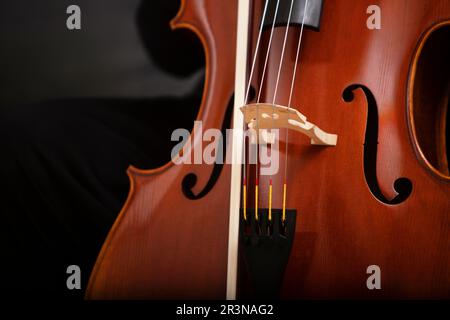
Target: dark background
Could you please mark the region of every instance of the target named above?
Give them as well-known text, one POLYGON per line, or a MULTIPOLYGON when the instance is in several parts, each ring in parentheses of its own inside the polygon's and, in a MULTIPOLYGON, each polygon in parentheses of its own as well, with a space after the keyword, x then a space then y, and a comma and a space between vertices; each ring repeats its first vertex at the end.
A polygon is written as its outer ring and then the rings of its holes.
POLYGON ((156 168, 170 160, 171 134, 175 128, 191 128, 200 104, 204 74, 203 50, 198 39, 188 31, 170 31, 169 22, 178 12, 181 0, 44 0, 36 1, 22 0, 2 1, 0 7, 0 181, 2 185, 0 227, 0 290, 8 292, 11 297, 82 297, 94 262, 108 231, 126 199, 130 185, 125 171, 131 163, 140 168, 156 168), (69 291, 66 287, 66 267, 72 264, 80 265, 82 272, 82 291, 69 291), (67 7, 73 3, 81 8, 81 30, 70 31, 66 28, 67 7))
POLYGON ((169 22, 177 13, 181 0, 79 0, 75 1, 59 0, 44 0, 38 1, 16 0, 0 2, 0 102, 5 103, 28 103, 40 100, 71 97, 106 97, 147 98, 164 95, 182 96, 191 92, 201 76, 198 71, 202 63, 199 57, 203 54, 200 44, 189 31, 170 31, 169 22), (82 30, 71 31, 66 28, 66 8, 72 4, 80 6, 82 14, 82 30))

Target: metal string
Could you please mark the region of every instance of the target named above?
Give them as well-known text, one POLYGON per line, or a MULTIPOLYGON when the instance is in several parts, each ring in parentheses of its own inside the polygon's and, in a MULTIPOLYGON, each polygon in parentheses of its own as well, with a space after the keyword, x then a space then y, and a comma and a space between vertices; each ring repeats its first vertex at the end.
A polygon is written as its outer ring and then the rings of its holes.
POLYGON ((266 16, 269 0, 266 0, 263 15, 260 26, 259 31, 257 42, 254 55, 250 74, 246 93, 245 102, 245 106, 248 102, 249 94, 251 86, 251 82, 253 77, 254 69, 255 71, 256 60, 258 55, 260 44, 260 39, 261 41, 263 27, 266 17, 266 16))
POLYGON ((291 84, 290 94, 289 98, 288 107, 290 108, 292 100, 294 86, 296 78, 297 69, 302 40, 304 27, 306 12, 308 4, 308 0, 306 0, 305 3, 304 11, 301 28, 298 44, 297 50, 296 57, 291 84))
MULTIPOLYGON (((283 44, 282 49, 279 66, 278 67, 278 71, 277 75, 275 88, 272 103, 272 128, 274 127, 275 105, 279 84, 285 53, 286 45, 290 27, 290 23, 293 9, 293 5, 295 0, 291 0, 291 3, 289 13, 286 30, 284 36, 283 44)), ((272 202, 273 188, 272 179, 270 179, 269 190, 269 221, 271 221, 271 214, 272 210, 271 206, 272 202)), ((271 129, 271 139, 274 139, 273 132, 274 129, 271 129)))
MULTIPOLYGON (((298 64, 301 46, 305 21, 306 14, 308 6, 308 0, 306 0, 303 15, 302 23, 299 37, 296 55, 296 58, 294 66, 293 75, 291 83, 290 93, 289 97, 288 108, 292 107, 291 106, 292 99, 294 86, 295 83, 298 64)), ((286 185, 287 179, 288 157, 289 134, 289 130, 285 128, 285 164, 284 181, 286 185)))
MULTIPOLYGON (((278 15, 278 9, 280 5, 280 0, 277 0, 277 4, 274 15, 271 29, 270 34, 269 42, 266 53, 266 59, 265 57, 263 72, 259 86, 258 99, 257 97, 256 103, 258 104, 261 99, 261 95, 267 68, 267 64, 269 60, 269 55, 272 45, 273 33, 275 29, 275 25, 278 15)), ((258 221, 258 200, 259 168, 259 111, 259 107, 257 104, 256 109, 256 163, 255 172, 256 176, 255 187, 255 217, 258 221)))
MULTIPOLYGON (((249 97, 249 94, 251 86, 251 81, 252 81, 259 50, 263 27, 266 17, 269 0, 266 0, 265 4, 262 18, 258 34, 257 42, 254 55, 250 73, 246 93, 245 98, 244 105, 247 105, 249 97)), ((247 184, 247 174, 246 169, 247 163, 246 159, 245 134, 244 137, 244 147, 243 158, 244 156, 243 163, 243 183, 245 188, 247 184)), ((244 126, 243 131, 245 132, 247 125, 244 120, 244 126)), ((246 199, 243 200, 246 201, 246 199)), ((244 116, 245 118, 245 113, 244 116)))
MULTIPOLYGON (((273 36, 274 31, 279 9, 280 0, 277 0, 277 3, 272 24, 269 41, 264 64, 262 76, 260 84, 258 96, 257 100, 257 104, 260 102, 265 76, 267 68, 268 60, 272 44, 273 36)), ((257 105, 256 124, 257 131, 256 146, 257 144, 256 161, 256 188, 258 188, 259 178, 259 162, 258 164, 259 148, 259 108, 257 105)), ((256 205, 257 208, 257 202, 256 205)))
POLYGON ((295 1, 296 0, 291 0, 291 4, 289 14, 286 31, 285 32, 282 50, 280 62, 279 66, 278 71, 275 89, 273 100, 272 104, 274 105, 275 103, 278 89, 281 72, 285 53, 285 51, 289 29, 293 9, 293 5, 295 1))
POLYGON ((277 0, 277 4, 272 25, 271 30, 268 47, 267 49, 264 66, 258 94, 257 103, 259 103, 261 95, 265 77, 265 75, 267 67, 269 55, 271 48, 273 36, 273 34, 275 27, 276 20, 278 13, 279 6, 280 0, 277 0))

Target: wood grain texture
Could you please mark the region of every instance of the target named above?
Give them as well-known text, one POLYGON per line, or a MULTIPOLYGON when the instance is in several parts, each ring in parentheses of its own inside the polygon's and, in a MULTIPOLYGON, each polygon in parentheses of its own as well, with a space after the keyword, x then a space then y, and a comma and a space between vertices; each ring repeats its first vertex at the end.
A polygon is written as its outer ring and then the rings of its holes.
MULTIPOLYGON (((421 39, 425 32, 440 22, 450 20, 450 2, 446 0, 381 0, 377 3, 382 9, 382 30, 371 31, 366 28, 366 10, 373 0, 349 1, 325 0, 320 32, 305 30, 292 105, 316 124, 339 136, 338 146, 331 148, 310 145, 310 140, 300 133, 291 132, 289 136, 288 186, 287 205, 298 210, 295 240, 286 272, 281 297, 287 298, 450 298, 450 181, 437 176, 423 164, 408 125, 408 83, 413 60, 421 39), (376 161, 376 177, 381 191, 388 200, 397 195, 393 185, 396 178, 405 177, 412 181, 413 189, 407 200, 397 205, 389 205, 379 200, 371 193, 364 175, 364 143, 368 113, 368 103, 362 89, 355 90, 353 102, 343 100, 343 91, 352 84, 361 84, 369 88, 375 97, 378 109, 378 149, 376 161), (371 265, 380 265, 382 275, 381 290, 368 290, 366 286, 366 268, 371 265)), ((196 172, 198 191, 206 184, 212 169, 208 166, 168 166, 147 172, 131 168, 129 174, 133 186, 128 200, 104 245, 90 280, 87 298, 225 298, 230 167, 226 166, 213 190, 201 200, 188 200, 181 191, 181 180, 189 173, 196 172)), ((205 94, 198 118, 204 120, 204 127, 220 128, 227 103, 233 91, 234 71, 236 1, 185 0, 179 15, 174 21, 173 26, 190 28, 197 33, 205 46, 207 65, 205 94)), ((259 206, 267 207, 269 179, 273 181, 273 207, 281 207, 285 151, 284 133, 280 132, 280 174, 260 178, 259 206)), ((294 28, 289 34, 284 65, 281 76, 277 104, 287 104, 299 30, 294 28)), ((274 50, 270 57, 263 97, 271 102, 281 51, 274 50)), ((276 28, 273 48, 281 48, 285 28, 276 28)), ((256 1, 255 11, 262 6, 256 1)))
MULTIPOLYGON (((164 167, 149 171, 143 171, 131 167, 128 172, 132 186, 128 200, 113 227, 104 245, 92 274, 87 292, 87 299, 193 298, 224 298, 226 291, 227 252, 228 234, 228 217, 230 182, 230 166, 225 167, 215 188, 201 200, 188 200, 182 192, 182 179, 190 173, 196 174, 198 179, 193 192, 198 193, 203 189, 211 174, 213 165, 175 165, 171 162, 164 167)), ((222 127, 225 111, 234 91, 235 33, 237 2, 199 1, 184 0, 178 16, 172 21, 173 28, 188 28, 197 34, 204 45, 206 58, 206 75, 205 92, 198 116, 203 122, 203 129, 222 127)), ((193 141, 194 147, 199 145, 200 141, 193 141)))

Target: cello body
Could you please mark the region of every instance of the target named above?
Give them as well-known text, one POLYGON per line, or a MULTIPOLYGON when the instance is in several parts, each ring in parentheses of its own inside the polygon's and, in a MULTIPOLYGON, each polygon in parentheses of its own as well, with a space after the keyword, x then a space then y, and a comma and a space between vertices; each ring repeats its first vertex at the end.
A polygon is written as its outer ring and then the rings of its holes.
MULTIPOLYGON (((309 140, 297 132, 289 133, 289 154, 283 152, 286 141, 280 133, 280 175, 259 177, 259 204, 264 208, 269 194, 269 179, 273 181, 273 207, 282 207, 284 157, 289 156, 287 170, 288 182, 287 207, 297 209, 295 236, 280 290, 280 298, 450 298, 450 186, 445 137, 450 90, 449 78, 434 75, 450 68, 448 44, 450 37, 450 1, 384 0, 378 2, 382 12, 382 29, 370 30, 366 25, 369 0, 353 1, 324 0, 320 31, 305 29, 297 80, 293 94, 293 106, 321 126, 338 135, 338 145, 332 148, 311 147, 309 140), (381 290, 369 290, 367 283, 372 265, 381 271, 381 290)), ((145 171, 131 167, 128 172, 132 188, 127 201, 105 242, 92 273, 86 295, 87 299, 202 299, 224 299, 226 294, 230 179, 230 165, 176 165, 171 162, 163 167, 145 171)), ((202 121, 203 129, 230 127, 229 105, 233 98, 235 73, 237 0, 183 0, 178 16, 172 21, 172 27, 192 29, 203 43, 206 59, 206 74, 203 99, 197 119, 202 121)), ((263 99, 273 97, 281 50, 273 50, 269 56, 263 99)), ((283 70, 293 70, 299 29, 293 27, 287 42, 283 70)), ((288 104, 291 72, 281 72, 277 104, 288 104)), ((282 48, 285 26, 274 29, 273 48, 282 48)), ((251 26, 250 51, 254 52, 258 25, 251 26)), ((246 295, 244 283, 238 283, 238 297, 246 295)), ((261 12, 262 1, 254 1, 253 12, 261 12)), ((267 44, 269 32, 265 32, 262 43, 267 44)), ((262 62, 258 61, 256 73, 260 75, 262 62)), ((193 148, 203 141, 193 138, 193 148)), ((258 89, 258 76, 251 84, 258 89)))

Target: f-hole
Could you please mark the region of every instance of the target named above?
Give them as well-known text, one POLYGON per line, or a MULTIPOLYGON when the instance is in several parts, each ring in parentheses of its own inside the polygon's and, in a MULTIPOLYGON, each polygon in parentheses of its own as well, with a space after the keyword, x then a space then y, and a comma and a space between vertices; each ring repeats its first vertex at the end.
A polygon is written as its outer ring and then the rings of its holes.
POLYGON ((398 194, 392 199, 387 199, 379 187, 377 179, 377 161, 378 133, 378 109, 375 97, 370 90, 366 86, 359 84, 354 84, 346 88, 343 92, 342 96, 345 102, 349 103, 354 100, 354 91, 358 89, 362 89, 366 97, 368 108, 368 113, 365 138, 364 147, 364 171, 366 182, 372 194, 380 201, 389 205, 395 205, 404 202, 410 195, 412 191, 412 183, 408 178, 402 177, 398 178, 394 183, 394 189, 398 194))
MULTIPOLYGON (((211 175, 207 183, 201 192, 195 194, 192 190, 197 183, 197 175, 193 173, 189 173, 183 178, 182 185, 182 192, 188 199, 193 200, 197 200, 202 198, 206 196, 212 189, 215 185, 220 176, 223 169, 224 164, 220 164, 215 161, 211 175)), ((230 100, 228 105, 226 111, 222 125, 222 137, 226 137, 226 129, 231 125, 231 121, 233 112, 234 100, 234 95, 230 100)), ((225 151, 223 157, 225 162, 228 143, 227 140, 225 145, 224 143, 224 149, 225 151)))

